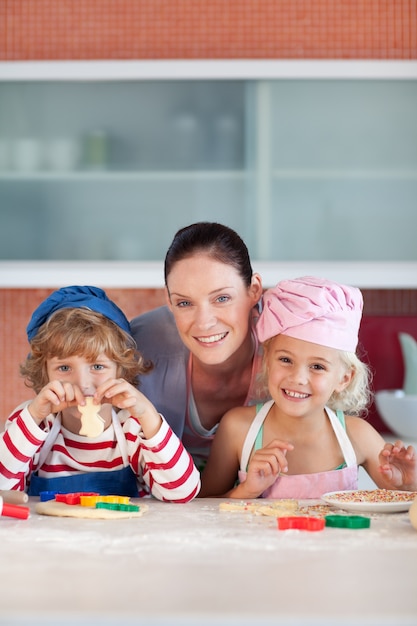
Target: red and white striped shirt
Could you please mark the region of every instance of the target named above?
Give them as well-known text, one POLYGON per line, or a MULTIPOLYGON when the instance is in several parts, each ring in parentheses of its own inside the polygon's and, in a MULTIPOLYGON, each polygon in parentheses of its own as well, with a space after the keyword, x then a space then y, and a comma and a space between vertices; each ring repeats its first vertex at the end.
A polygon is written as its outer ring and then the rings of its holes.
MULTIPOLYGON (((52 414, 38 427, 27 409, 28 401, 16 408, 7 421, 4 432, 0 434, 0 490, 26 490, 31 473, 37 471, 40 477, 50 478, 68 476, 79 473, 116 470, 123 469, 123 460, 112 423, 100 436, 93 439, 74 434, 61 426, 57 437, 43 464, 39 467, 39 453, 46 440, 55 418, 52 414)), ((163 417, 160 429, 151 439, 144 439, 139 420, 129 415, 128 411, 122 410, 117 413, 117 418, 120 422, 126 439, 129 464, 137 477, 139 493, 143 491, 161 500, 176 502, 188 502, 198 494, 200 487, 200 475, 193 462, 192 458, 163 417)))

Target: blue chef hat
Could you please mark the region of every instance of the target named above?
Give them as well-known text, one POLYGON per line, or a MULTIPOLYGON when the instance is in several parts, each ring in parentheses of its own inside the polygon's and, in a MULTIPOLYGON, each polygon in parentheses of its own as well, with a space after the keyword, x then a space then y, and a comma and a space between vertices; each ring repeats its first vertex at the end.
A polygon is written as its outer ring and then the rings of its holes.
POLYGON ((102 289, 90 286, 68 286, 60 289, 54 292, 45 300, 44 300, 34 312, 26 329, 29 342, 35 337, 40 327, 57 311, 64 308, 76 308, 85 307, 103 315, 115 323, 126 332, 130 334, 131 332, 129 323, 123 312, 110 300, 102 289))

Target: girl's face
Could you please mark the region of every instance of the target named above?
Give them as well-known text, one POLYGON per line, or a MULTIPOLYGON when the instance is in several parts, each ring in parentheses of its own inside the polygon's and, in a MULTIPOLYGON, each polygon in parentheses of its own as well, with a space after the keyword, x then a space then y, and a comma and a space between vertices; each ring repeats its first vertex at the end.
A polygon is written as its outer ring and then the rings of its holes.
POLYGON ((303 415, 317 410, 321 411, 335 391, 341 392, 350 382, 352 374, 343 364, 338 350, 283 335, 278 335, 270 341, 267 349, 266 358, 269 391, 277 406, 286 413, 294 415, 303 415))
POLYGON ((168 304, 173 314, 182 341, 195 357, 205 364, 218 364, 224 362, 238 351, 250 335, 250 319, 251 311, 262 295, 261 281, 259 275, 253 275, 251 286, 247 287, 235 267, 215 260, 205 253, 200 253, 176 263, 170 273, 167 280, 168 304))

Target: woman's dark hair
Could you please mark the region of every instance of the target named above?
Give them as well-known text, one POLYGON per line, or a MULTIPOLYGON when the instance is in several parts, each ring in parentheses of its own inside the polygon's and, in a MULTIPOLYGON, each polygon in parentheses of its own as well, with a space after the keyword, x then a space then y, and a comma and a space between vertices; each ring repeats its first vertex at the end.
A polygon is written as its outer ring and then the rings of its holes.
POLYGON ((233 266, 241 276, 246 286, 250 286, 253 273, 248 250, 246 244, 236 232, 227 226, 213 222, 198 222, 185 227, 177 231, 166 254, 164 268, 165 285, 174 264, 199 252, 204 252, 216 260, 225 264, 233 266))

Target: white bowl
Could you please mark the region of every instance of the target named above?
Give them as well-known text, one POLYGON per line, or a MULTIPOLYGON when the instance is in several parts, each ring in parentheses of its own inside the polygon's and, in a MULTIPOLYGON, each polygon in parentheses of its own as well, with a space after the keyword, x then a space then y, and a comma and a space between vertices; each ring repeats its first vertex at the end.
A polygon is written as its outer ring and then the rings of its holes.
POLYGON ((386 424, 394 433, 406 439, 417 439, 417 395, 406 395, 403 390, 383 390, 375 392, 375 401, 377 409, 381 417, 386 424))

